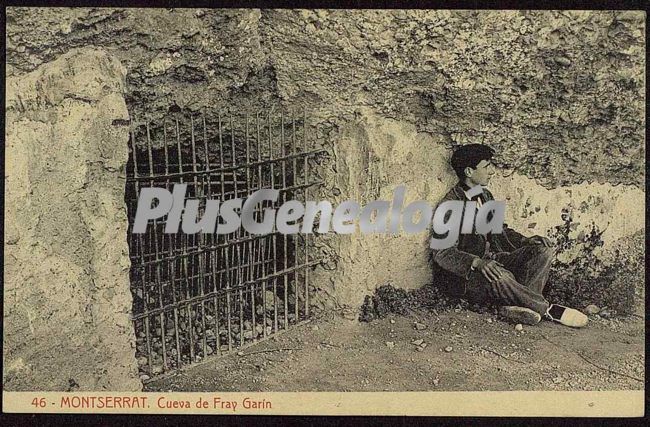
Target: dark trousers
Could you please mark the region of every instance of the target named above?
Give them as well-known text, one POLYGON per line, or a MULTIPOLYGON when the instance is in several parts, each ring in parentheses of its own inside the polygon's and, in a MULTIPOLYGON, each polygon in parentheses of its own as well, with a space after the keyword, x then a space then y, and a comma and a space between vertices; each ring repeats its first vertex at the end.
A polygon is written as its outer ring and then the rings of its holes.
POLYGON ((489 302, 501 305, 514 305, 528 308, 543 315, 549 307, 548 301, 543 297, 542 293, 547 280, 555 249, 539 245, 528 245, 511 252, 502 252, 489 255, 488 258, 493 259, 502 264, 506 270, 501 279, 491 284, 479 271, 473 271, 470 275, 466 290, 465 298, 469 301, 475 303, 484 303, 489 302))

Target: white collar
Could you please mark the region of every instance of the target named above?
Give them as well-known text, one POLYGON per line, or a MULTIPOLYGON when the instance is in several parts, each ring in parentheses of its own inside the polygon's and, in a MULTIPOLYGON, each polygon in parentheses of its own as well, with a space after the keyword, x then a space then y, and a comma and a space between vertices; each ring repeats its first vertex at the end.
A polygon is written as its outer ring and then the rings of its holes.
POLYGON ((482 194, 487 187, 481 186, 482 185, 477 185, 467 190, 463 190, 467 199, 471 200, 472 198, 482 194))

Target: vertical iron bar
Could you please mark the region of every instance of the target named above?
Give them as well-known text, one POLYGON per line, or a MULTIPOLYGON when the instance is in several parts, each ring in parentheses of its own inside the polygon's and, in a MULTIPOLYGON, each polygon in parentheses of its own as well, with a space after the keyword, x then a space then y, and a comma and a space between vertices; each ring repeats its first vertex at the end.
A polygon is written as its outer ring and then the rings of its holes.
MULTIPOLYGON (((274 275, 273 280, 273 329, 277 334, 278 330, 278 298, 277 279, 274 275)), ((271 125, 271 112, 268 117, 269 125, 269 158, 271 161, 271 188, 275 188, 275 175, 273 169, 273 131, 271 125)), ((274 231, 273 236, 273 241, 272 245, 273 249, 273 273, 277 273, 277 259, 278 261, 276 250, 276 234, 274 231)), ((284 187, 287 187, 284 183, 284 165, 285 161, 283 158, 282 163, 282 171, 283 173, 282 178, 284 187)), ((284 152, 284 146, 281 151, 284 152)), ((281 148, 282 146, 282 140, 281 142, 281 148)), ((282 153, 281 156, 285 156, 282 153)))
MULTIPOLYGON (((237 163, 235 147, 235 132, 233 115, 230 116, 231 138, 231 149, 233 172, 234 194, 234 198, 237 198, 239 194, 238 187, 238 170, 236 169, 237 163)), ((242 283, 241 272, 242 257, 241 254, 241 246, 238 242, 233 245, 233 259, 237 255, 236 268, 236 280, 235 285, 242 283)), ((243 290, 239 287, 239 311, 240 333, 239 346, 243 345, 244 339, 244 329, 243 306, 243 290)), ((241 236, 241 227, 236 230, 234 237, 238 240, 241 236)))
MULTIPOLYGON (((176 259, 174 258, 168 262, 170 269, 170 280, 172 291, 173 312, 174 322, 174 333, 176 348, 176 368, 181 367, 181 356, 180 335, 178 309, 177 293, 176 288, 176 259)), ((167 125, 167 119, 165 118, 163 122, 164 145, 165 159, 165 170, 166 176, 169 172, 169 155, 167 135, 166 129, 167 125)), ((176 238, 172 234, 168 234, 169 238, 169 247, 170 255, 176 252, 176 238)), ((166 181, 166 187, 169 191, 171 184, 169 179, 167 176, 166 181)))
MULTIPOLYGON (((246 122, 245 127, 246 151, 246 189, 247 197, 250 197, 251 191, 251 171, 250 160, 251 156, 250 149, 250 141, 249 116, 247 113, 245 117, 246 122)), ((253 342, 257 342, 255 303, 255 293, 257 286, 253 283, 250 288, 251 312, 251 324, 252 338, 253 342)), ((253 273, 254 267, 254 261, 253 244, 252 240, 249 240, 248 245, 248 255, 249 265, 247 269, 248 274, 246 280, 251 281, 255 278, 253 273)))
MULTIPOLYGON (((138 178, 138 165, 136 138, 136 133, 134 128, 137 121, 134 117, 134 122, 131 128, 131 140, 133 156, 134 170, 134 177, 138 178)), ((147 352, 147 360, 149 368, 149 372, 152 373, 153 369, 151 350, 151 344, 149 338, 149 321, 148 316, 144 319, 145 333, 145 337, 147 352)), ((143 310, 144 314, 148 312, 148 307, 147 303, 148 297, 146 287, 146 268, 142 267, 142 283, 141 281, 142 288, 143 310)), ((140 245, 140 255, 143 263, 145 260, 145 256, 144 243, 142 234, 138 234, 138 241, 140 245)), ((134 184, 136 192, 136 196, 139 196, 139 181, 136 179, 134 184)))
MULTIPOLYGON (((193 337, 192 312, 191 303, 186 306, 187 316, 187 321, 186 325, 188 330, 188 337, 190 353, 189 357, 190 363, 194 362, 194 346, 193 337)), ((188 253, 187 249, 188 241, 187 236, 182 232, 180 237, 181 241, 181 260, 184 276, 185 278, 189 277, 188 270, 188 253)), ((184 183, 183 170, 183 161, 181 145, 180 128, 178 118, 177 116, 175 119, 176 126, 177 148, 179 159, 179 170, 181 183, 184 183)), ((190 299, 189 281, 184 279, 186 299, 190 299)))
MULTIPOLYGON (((303 140, 304 162, 303 170, 304 174, 305 194, 304 192, 305 204, 309 199, 309 193, 308 180, 309 176, 308 169, 308 159, 306 154, 308 151, 308 147, 306 133, 307 119, 306 110, 303 108, 303 140)), ((305 233, 304 237, 305 245, 305 269, 304 273, 305 281, 305 292, 304 296, 305 300, 305 317, 309 318, 309 264, 309 233, 305 233)), ((297 299, 295 304, 298 304, 297 299)))
MULTIPOLYGON (((202 174, 200 187, 197 178, 197 166, 196 147, 195 126, 194 117, 190 115, 191 131, 192 161, 192 168, 194 173, 193 177, 195 192, 195 196, 199 201, 199 207, 197 210, 197 218, 205 214, 206 205, 204 201, 202 214, 200 207, 204 197, 203 191, 205 174, 202 174)), ((198 265, 199 263, 197 278, 200 296, 204 296, 205 277, 204 260, 205 252, 202 251, 198 255, 198 265)), ((205 301, 201 298, 201 314, 202 340, 203 359, 207 354, 207 344, 205 318, 205 301)), ((205 236, 201 231, 198 235, 198 248, 201 250, 205 248, 205 236)))
MULTIPOLYGON (((297 158, 294 156, 297 154, 296 137, 295 111, 292 111, 291 121, 292 119, 292 155, 294 155, 293 164, 293 182, 294 186, 298 186, 297 177, 297 158)), ((299 270, 295 269, 293 274, 294 278, 294 282, 293 286, 295 293, 294 297, 295 299, 294 305, 297 306, 299 299, 299 287, 298 282, 299 270)), ((298 233, 293 237, 294 243, 294 267, 298 266, 298 233)), ((285 308, 288 313, 288 289, 285 288, 285 308)), ((288 328, 288 318, 285 327, 288 328)), ((296 192, 299 190, 293 190, 296 192)))
MULTIPOLYGON (((286 202, 287 198, 287 190, 286 192, 287 184, 286 180, 287 168, 287 159, 283 159, 282 165, 283 183, 283 202, 286 202)), ((288 237, 285 233, 283 236, 284 271, 288 269, 288 237)), ((282 115, 281 131, 282 139, 281 148, 282 146, 282 156, 285 157, 287 156, 285 144, 284 131, 285 126, 284 121, 284 115, 282 115)), ((289 274, 285 273, 283 277, 284 281, 284 285, 285 293, 289 286, 289 274)), ((296 309, 295 317, 298 318, 298 314, 296 309)), ((298 296, 297 291, 295 297, 297 301, 298 296)), ((286 300, 286 294, 285 297, 286 300)))
MULTIPOLYGON (((154 218, 153 223, 153 241, 154 247, 156 284, 158 291, 159 306, 163 308, 163 299, 162 301, 163 287, 160 272, 160 261, 158 231, 158 223, 154 218)), ((146 125, 147 143, 147 147, 149 166, 149 174, 151 186, 154 187, 154 175, 152 147, 149 123, 147 121, 146 125)), ((161 340, 163 366, 163 370, 166 370, 167 363, 166 356, 165 330, 164 313, 162 310, 160 314, 161 340)))
MULTIPOLYGON (((260 136, 260 115, 259 110, 255 116, 255 125, 257 129, 257 159, 258 163, 257 170, 257 178, 259 181, 259 188, 262 188, 264 184, 262 176, 262 140, 260 136)), ((266 260, 266 236, 260 239, 258 248, 260 261, 260 277, 264 277, 266 274, 266 268, 265 264, 266 260)), ((262 334, 266 339, 266 281, 262 281, 262 334)), ((260 206, 260 214, 262 213, 262 209, 260 206)))
MULTIPOLYGON (((231 310, 230 281, 230 273, 229 266, 230 268, 228 257, 229 248, 224 248, 223 250, 225 258, 226 286, 226 302, 227 332, 228 350, 232 351, 232 339, 231 316, 231 310)), ((225 195, 225 176, 223 170, 224 166, 223 145, 223 134, 221 114, 219 112, 218 119, 219 147, 221 175, 221 193, 222 199, 225 195)), ((224 233, 224 242, 226 241, 226 237, 224 233)))

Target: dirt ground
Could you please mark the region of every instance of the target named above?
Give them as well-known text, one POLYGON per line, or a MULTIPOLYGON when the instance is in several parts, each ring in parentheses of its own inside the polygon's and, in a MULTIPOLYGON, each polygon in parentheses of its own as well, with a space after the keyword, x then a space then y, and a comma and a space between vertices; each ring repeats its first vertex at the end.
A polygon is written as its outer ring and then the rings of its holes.
POLYGON ((333 312, 262 343, 181 371, 173 376, 151 382, 144 387, 148 391, 401 391, 544 390, 601 390, 644 389, 644 325, 642 313, 623 319, 592 318, 587 328, 578 330, 545 321, 535 326, 524 326, 523 332, 489 313, 481 314, 461 307, 440 312, 420 310, 405 316, 391 316, 365 324, 333 312))

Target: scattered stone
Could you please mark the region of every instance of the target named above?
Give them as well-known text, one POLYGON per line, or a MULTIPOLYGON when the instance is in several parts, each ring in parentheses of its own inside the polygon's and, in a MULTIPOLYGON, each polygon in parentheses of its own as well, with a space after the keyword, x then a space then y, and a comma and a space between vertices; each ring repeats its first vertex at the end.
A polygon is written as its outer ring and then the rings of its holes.
POLYGON ((394 342, 390 341, 387 341, 386 344, 387 347, 393 349, 395 345, 394 342))
POLYGON ((493 319, 489 318, 487 319, 487 323, 491 324, 492 322, 493 324, 493 319))
POLYGON ((414 322, 414 326, 416 330, 423 330, 427 328, 427 326, 426 325, 419 322, 414 322))
POLYGON ((419 339, 412 341, 412 344, 419 346, 423 344, 424 342, 424 340, 422 339, 419 339))
POLYGON ((604 309, 599 312, 600 317, 601 317, 605 319, 609 319, 611 317, 611 313, 609 310, 605 309, 604 309))
POLYGON ((560 376, 553 378, 553 383, 557 384, 563 381, 562 377, 558 377, 560 376))
POLYGON ((420 352, 424 350, 426 346, 419 346, 415 349, 420 352))
POLYGON ((453 351, 453 347, 449 346, 448 346, 446 347, 445 347, 444 351, 447 352, 448 352, 448 353, 453 351))
POLYGON ((393 324, 395 323, 395 320, 394 319, 390 319, 390 323, 393 324))
POLYGON ((440 379, 436 378, 434 380, 433 378, 433 382, 432 380, 434 386, 438 386, 439 382, 439 380, 440 379))
POLYGON ((316 325, 314 326, 313 326, 312 330, 314 331, 318 331, 319 329, 320 328, 316 325))
POLYGON ((515 329, 515 330, 519 332, 523 331, 523 325, 521 324, 516 324, 515 329))
POLYGON ((244 352, 242 351, 240 351, 236 354, 239 356, 243 356, 244 354, 244 352))
POLYGON ((571 64, 571 60, 568 58, 564 56, 559 56, 554 58, 555 62, 563 66, 570 66, 571 64))
POLYGON ((158 375, 162 373, 163 372, 163 368, 162 365, 154 365, 152 368, 151 373, 154 375, 158 375))
POLYGON ((591 304, 592 305, 588 305, 585 309, 585 312, 589 315, 594 315, 599 313, 600 312, 600 308, 598 306, 591 304))
POLYGON ((139 375, 141 376, 139 377, 141 381, 146 381, 150 379, 150 376, 145 374, 141 374, 143 375, 139 375))

